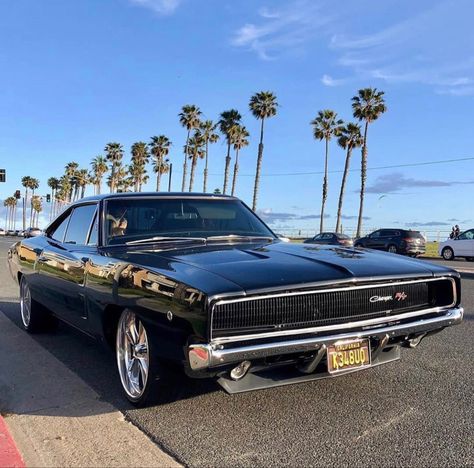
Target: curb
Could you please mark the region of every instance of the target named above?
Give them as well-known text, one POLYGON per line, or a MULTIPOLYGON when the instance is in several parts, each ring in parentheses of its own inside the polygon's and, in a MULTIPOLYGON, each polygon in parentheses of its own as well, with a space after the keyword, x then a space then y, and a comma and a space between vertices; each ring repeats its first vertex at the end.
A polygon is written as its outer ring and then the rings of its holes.
POLYGON ((3 418, 0 414, 0 468, 24 468, 25 464, 22 458, 3 418))

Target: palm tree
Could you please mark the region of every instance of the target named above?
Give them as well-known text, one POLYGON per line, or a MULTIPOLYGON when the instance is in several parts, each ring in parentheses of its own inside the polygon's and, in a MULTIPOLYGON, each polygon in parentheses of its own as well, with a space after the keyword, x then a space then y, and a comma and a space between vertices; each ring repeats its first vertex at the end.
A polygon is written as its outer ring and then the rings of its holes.
POLYGON ((128 172, 130 175, 133 187, 135 192, 140 192, 143 184, 147 182, 148 178, 147 171, 144 164, 143 165, 136 162, 132 162, 128 169, 128 172))
POLYGON ((8 231, 9 227, 9 223, 10 205, 10 198, 6 198, 3 202, 3 206, 5 207, 5 214, 6 212, 5 219, 5 231, 8 231))
POLYGON ((339 136, 342 130, 343 121, 337 118, 337 113, 331 110, 326 109, 326 110, 319 111, 317 117, 310 123, 313 127, 313 135, 315 139, 325 140, 325 169, 323 182, 322 197, 320 224, 320 232, 323 232, 324 220, 324 213, 328 190, 328 166, 329 146, 329 142, 333 136, 339 136))
POLYGON ((112 186, 118 192, 128 191, 128 188, 134 184, 129 180, 125 180, 128 173, 128 168, 124 167, 121 163, 115 164, 114 173, 113 177, 111 173, 107 179, 107 184, 112 191, 112 186))
POLYGON ((234 195, 239 167, 239 152, 243 147, 248 146, 249 142, 247 138, 249 137, 249 133, 245 127, 246 126, 236 125, 230 130, 230 136, 231 142, 235 151, 235 160, 232 185, 231 195, 234 195))
POLYGON ((187 129, 187 133, 186 144, 184 148, 183 178, 182 179, 182 192, 184 192, 186 183, 187 173, 187 168, 188 148, 190 136, 190 132, 194 129, 199 128, 200 124, 200 117, 202 113, 198 107, 194 105, 186 105, 182 107, 182 111, 179 115, 180 124, 187 129))
POLYGON ((31 189, 32 193, 30 211, 30 226, 32 221, 33 215, 33 201, 35 190, 37 190, 39 187, 39 180, 35 178, 30 178, 29 188, 31 189))
POLYGON ((50 220, 51 220, 54 214, 55 202, 55 194, 59 188, 60 186, 60 180, 55 177, 50 177, 47 182, 48 187, 51 189, 51 203, 50 216, 50 220))
POLYGON ((346 150, 346 155, 344 171, 342 179, 338 206, 336 226, 336 232, 340 232, 343 200, 346 182, 350 164, 351 154, 353 149, 362 146, 363 142, 361 134, 361 127, 357 124, 353 123, 349 123, 344 127, 342 128, 342 132, 338 139, 339 146, 346 150))
POLYGON ((241 118, 241 114, 235 109, 232 109, 225 111, 220 114, 220 119, 218 123, 219 127, 221 133, 225 136, 227 144, 227 153, 225 163, 225 168, 223 190, 223 194, 225 194, 227 190, 228 181, 230 168, 231 156, 230 157, 231 148, 230 133, 232 128, 236 125, 240 123, 241 118))
POLYGON ((206 193, 207 191, 208 166, 209 143, 215 143, 219 140, 219 135, 215 131, 218 126, 211 121, 213 120, 207 120, 202 122, 200 126, 200 130, 203 140, 205 144, 205 166, 203 176, 203 192, 206 193))
POLYGON ((188 156, 191 161, 191 169, 189 187, 189 192, 192 192, 193 188, 195 172, 196 167, 198 158, 203 159, 205 156, 204 145, 204 141, 200 132, 196 131, 193 136, 189 139, 188 146, 188 156))
POLYGON ((32 196, 33 217, 31 225, 34 227, 37 227, 39 222, 39 214, 41 213, 42 209, 42 200, 40 196, 34 196, 33 198, 32 196))
POLYGON ((94 158, 91 163, 92 169, 92 180, 95 187, 95 193, 96 195, 101 193, 101 187, 103 176, 107 173, 108 169, 107 164, 107 159, 99 155, 94 158))
POLYGON ((89 173, 87 169, 81 169, 76 172, 76 176, 78 191, 78 197, 79 195, 79 187, 81 192, 80 194, 80 198, 84 198, 87 185, 90 183, 91 179, 89 173))
POLYGON ((378 119, 387 109, 383 96, 385 92, 379 91, 375 88, 366 88, 358 90, 358 95, 352 98, 353 115, 360 121, 365 121, 361 160, 361 178, 360 201, 357 230, 356 237, 360 237, 362 228, 363 210, 365 190, 367 163, 367 134, 369 124, 378 119))
POLYGON ((158 136, 152 136, 150 144, 150 151, 154 159, 153 161, 154 171, 157 175, 156 187, 156 191, 159 192, 160 190, 161 178, 163 174, 168 172, 169 166, 166 161, 166 157, 169 153, 169 149, 172 144, 168 137, 164 135, 160 135, 158 136))
POLYGON ((25 194, 23 199, 22 208, 22 213, 23 231, 26 230, 26 208, 28 197, 28 190, 30 186, 31 177, 29 176, 23 176, 21 180, 22 185, 25 189, 25 194))
POLYGON ((73 199, 73 189, 76 193, 77 191, 77 182, 75 177, 77 169, 78 169, 79 165, 77 162, 69 162, 65 167, 65 174, 69 179, 70 184, 69 195, 68 193, 69 200, 67 201, 72 201, 73 199))
POLYGON ((111 194, 115 191, 119 179, 116 174, 117 170, 121 165, 122 160, 124 151, 122 145, 116 142, 111 142, 106 145, 104 151, 106 155, 106 160, 110 162, 111 166, 111 174, 109 178, 110 183, 109 185, 111 194))
POLYGON ((134 191, 137 192, 141 191, 142 186, 148 179, 146 167, 145 167, 149 160, 149 152, 147 144, 141 141, 133 144, 131 148, 132 158, 131 156, 132 163, 129 167, 129 172, 131 176, 134 187, 134 191))
POLYGON ((251 98, 249 104, 250 111, 251 111, 255 118, 261 120, 260 143, 259 141, 256 172, 252 208, 255 212, 257 206, 257 202, 260 179, 262 161, 263 157, 263 150, 264 146, 263 142, 264 134, 264 123, 265 119, 276 115, 277 107, 278 106, 275 95, 271 92, 265 91, 254 94, 251 98))

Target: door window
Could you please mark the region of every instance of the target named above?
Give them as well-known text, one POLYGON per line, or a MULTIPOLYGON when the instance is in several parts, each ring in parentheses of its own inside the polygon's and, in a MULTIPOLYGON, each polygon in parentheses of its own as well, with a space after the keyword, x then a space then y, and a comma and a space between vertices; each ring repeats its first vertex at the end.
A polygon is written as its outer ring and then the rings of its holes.
POLYGON ((460 240, 473 240, 474 238, 474 230, 470 230, 461 234, 458 238, 460 240))
POLYGON ((60 242, 63 242, 65 232, 69 222, 70 218, 70 212, 53 230, 49 232, 49 237, 60 242))
POLYGON ((372 239, 378 239, 381 235, 381 231, 376 231, 374 232, 370 235, 371 240, 372 239))
POLYGON ((91 245, 96 246, 98 241, 98 219, 97 212, 94 217, 94 220, 90 230, 89 237, 87 244, 87 245, 91 245))
POLYGON ((91 204, 89 205, 79 206, 73 210, 66 234, 64 242, 68 244, 85 245, 87 241, 87 238, 96 209, 96 204, 91 204))

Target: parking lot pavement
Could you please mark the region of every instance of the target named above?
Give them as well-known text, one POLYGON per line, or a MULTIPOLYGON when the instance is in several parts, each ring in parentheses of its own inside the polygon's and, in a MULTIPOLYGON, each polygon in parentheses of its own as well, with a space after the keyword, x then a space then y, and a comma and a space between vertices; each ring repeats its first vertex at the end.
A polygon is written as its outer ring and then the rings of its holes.
MULTIPOLYGON (((181 462, 189 466, 374 465, 402 466, 472 466, 474 462, 474 363, 471 352, 474 329, 474 279, 463 279, 463 301, 466 312, 464 323, 427 339, 415 350, 403 350, 401 361, 347 376, 229 396, 214 382, 182 379, 180 387, 159 398, 161 404, 145 409, 134 409, 122 399, 112 353, 105 352, 103 347, 65 326, 60 326, 55 333, 28 337, 19 330, 19 309, 15 298, 17 292, 2 269, 0 276, 0 307, 16 333, 16 345, 20 350, 26 339, 30 339, 94 391, 99 400, 121 410, 125 417, 181 462)), ((28 357, 32 366, 39 365, 37 356, 33 354, 28 357)), ((67 401, 74 397, 65 389, 62 396, 67 401)), ((32 373, 31 386, 37 384, 32 373)), ((94 413, 93 399, 89 406, 94 413)), ((0 257, 4 254, 0 245, 0 257)))

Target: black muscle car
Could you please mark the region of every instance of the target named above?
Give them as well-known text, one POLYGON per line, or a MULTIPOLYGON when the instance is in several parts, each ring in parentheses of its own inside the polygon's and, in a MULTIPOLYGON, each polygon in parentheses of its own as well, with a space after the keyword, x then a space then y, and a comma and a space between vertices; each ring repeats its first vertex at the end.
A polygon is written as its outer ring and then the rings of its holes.
POLYGON ((284 243, 243 203, 236 198, 218 195, 172 193, 154 194, 112 194, 84 199, 67 208, 45 231, 44 235, 19 241, 9 251, 9 269, 20 286, 21 322, 28 332, 37 332, 57 318, 109 344, 115 351, 120 380, 126 397, 135 404, 144 404, 166 379, 165 369, 172 363, 182 366, 189 377, 214 377, 230 393, 238 392, 340 375, 399 359, 401 346, 414 348, 426 336, 462 321, 459 274, 450 269, 390 254, 345 247, 284 243))

